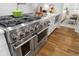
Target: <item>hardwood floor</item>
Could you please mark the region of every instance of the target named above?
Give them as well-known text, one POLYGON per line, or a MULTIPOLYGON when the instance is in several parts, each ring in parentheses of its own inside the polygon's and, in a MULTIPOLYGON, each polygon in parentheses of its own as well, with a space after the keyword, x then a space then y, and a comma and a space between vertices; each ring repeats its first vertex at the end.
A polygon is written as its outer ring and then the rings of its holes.
POLYGON ((74 30, 70 28, 62 27, 60 28, 55 30, 48 38, 48 42, 40 49, 36 55, 39 56, 79 56, 79 34, 74 32, 74 30))

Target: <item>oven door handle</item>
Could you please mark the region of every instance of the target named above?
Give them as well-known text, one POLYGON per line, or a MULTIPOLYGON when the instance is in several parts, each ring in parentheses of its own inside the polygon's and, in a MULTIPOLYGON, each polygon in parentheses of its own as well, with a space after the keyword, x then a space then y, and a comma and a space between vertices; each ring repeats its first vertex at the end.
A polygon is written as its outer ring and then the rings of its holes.
POLYGON ((38 34, 39 34, 45 30, 49 28, 47 26, 46 28, 37 33, 38 34))
POLYGON ((36 36, 35 34, 34 36, 33 36, 21 44, 16 47, 13 45, 14 49, 18 49, 20 47, 24 44, 26 43, 36 36))

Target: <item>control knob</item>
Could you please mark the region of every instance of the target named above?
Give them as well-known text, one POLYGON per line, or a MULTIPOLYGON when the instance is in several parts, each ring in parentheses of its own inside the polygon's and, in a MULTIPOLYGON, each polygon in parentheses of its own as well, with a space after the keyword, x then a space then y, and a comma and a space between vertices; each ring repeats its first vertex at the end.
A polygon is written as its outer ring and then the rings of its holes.
POLYGON ((24 38, 25 37, 25 33, 20 33, 20 40, 24 38))
POLYGON ((11 34, 11 38, 13 41, 17 41, 17 35, 13 34, 11 34))
POLYGON ((39 25, 35 25, 35 31, 37 32, 39 29, 39 25))

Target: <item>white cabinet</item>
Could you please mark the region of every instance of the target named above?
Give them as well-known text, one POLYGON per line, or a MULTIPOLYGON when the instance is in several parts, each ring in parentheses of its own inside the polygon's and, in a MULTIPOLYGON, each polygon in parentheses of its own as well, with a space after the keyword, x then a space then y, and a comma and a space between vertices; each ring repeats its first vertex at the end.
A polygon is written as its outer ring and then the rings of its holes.
POLYGON ((49 21, 50 21, 48 29, 48 35, 50 35, 54 30, 54 26, 55 16, 51 17, 50 16, 49 21))
POLYGON ((6 40, 4 36, 4 32, 1 30, 0 31, 0 56, 10 56, 9 50, 7 44, 6 40))
MULTIPOLYGON (((2 43, 3 45, 0 47, 0 56, 10 56, 9 50, 8 47, 6 43, 5 44, 2 43)), ((1 43, 1 42, 0 42, 1 43)))
MULTIPOLYGON (((59 27, 59 21, 58 21, 55 23, 56 20, 55 17, 58 16, 59 14, 53 16, 52 15, 48 18, 49 19, 50 23, 49 23, 49 27, 48 27, 48 37, 55 29, 59 27)), ((60 20, 58 19, 58 20, 60 20)))
POLYGON ((77 23, 75 28, 75 32, 79 33, 79 20, 77 20, 77 23))

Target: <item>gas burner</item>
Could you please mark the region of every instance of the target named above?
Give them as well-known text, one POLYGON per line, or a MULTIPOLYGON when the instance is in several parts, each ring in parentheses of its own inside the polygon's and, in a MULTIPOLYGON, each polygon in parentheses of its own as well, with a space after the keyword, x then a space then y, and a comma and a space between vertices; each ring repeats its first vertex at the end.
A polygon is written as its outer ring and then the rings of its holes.
POLYGON ((5 21, 0 21, 0 25, 4 27, 12 27, 20 24, 24 22, 25 21, 19 20, 7 20, 5 21))
POLYGON ((0 26, 5 27, 12 27, 20 24, 23 23, 29 22, 40 19, 42 17, 31 16, 27 15, 21 16, 23 17, 16 18, 11 15, 9 16, 4 16, 0 18, 0 26))

